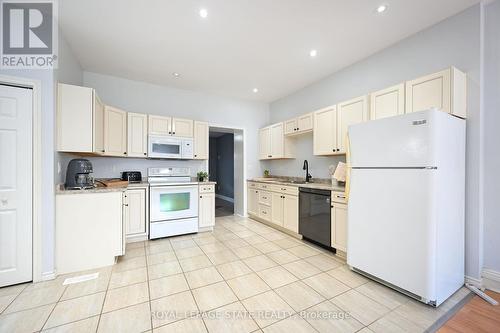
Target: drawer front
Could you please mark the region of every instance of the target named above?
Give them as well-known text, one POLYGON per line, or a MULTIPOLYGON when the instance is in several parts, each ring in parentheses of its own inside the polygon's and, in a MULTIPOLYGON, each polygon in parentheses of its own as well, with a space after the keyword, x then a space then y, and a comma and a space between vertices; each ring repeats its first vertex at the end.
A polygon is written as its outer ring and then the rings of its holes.
POLYGON ((253 182, 248 182, 248 188, 252 188, 253 189, 257 188, 257 183, 253 182))
POLYGON ((299 191, 298 187, 294 186, 289 186, 279 185, 280 191, 281 192, 285 194, 296 195, 298 195, 299 191))
POLYGON ((332 191, 331 196, 331 200, 332 202, 343 203, 347 203, 346 201, 346 197, 344 192, 342 192, 332 191))
POLYGON ((259 204, 259 212, 258 216, 263 219, 267 221, 271 221, 272 216, 271 213, 272 213, 271 208, 270 206, 262 205, 264 204, 259 204))
POLYGON ((265 190, 269 190, 272 186, 271 184, 259 183, 257 183, 257 187, 260 189, 265 190))
POLYGON ((269 190, 275 192, 281 193, 283 194, 298 195, 298 187, 293 186, 289 186, 276 184, 273 184, 269 186, 269 190))
POLYGON ((202 193, 213 193, 215 188, 215 186, 211 184, 212 185, 200 185, 199 188, 199 192, 202 193))
POLYGON ((271 196, 272 196, 270 192, 264 191, 260 191, 259 194, 259 204, 270 206, 271 204, 271 196))

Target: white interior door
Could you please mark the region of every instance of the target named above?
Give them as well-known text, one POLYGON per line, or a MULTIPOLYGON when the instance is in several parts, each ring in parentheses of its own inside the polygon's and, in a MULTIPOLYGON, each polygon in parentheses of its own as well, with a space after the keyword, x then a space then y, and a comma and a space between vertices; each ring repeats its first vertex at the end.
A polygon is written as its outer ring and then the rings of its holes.
POLYGON ((32 280, 32 93, 31 89, 0 85, 0 287, 25 282, 32 280))

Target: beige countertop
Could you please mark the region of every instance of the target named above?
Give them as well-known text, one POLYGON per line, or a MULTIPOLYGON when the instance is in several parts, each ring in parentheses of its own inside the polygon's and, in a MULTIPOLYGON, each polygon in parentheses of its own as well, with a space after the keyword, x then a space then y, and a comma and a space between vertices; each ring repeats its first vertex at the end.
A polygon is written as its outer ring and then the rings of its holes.
MULTIPOLYGON (((56 194, 80 194, 97 193, 101 193, 122 191, 122 192, 128 189, 135 188, 149 188, 149 183, 145 180, 139 182, 135 182, 129 183, 125 186, 111 187, 97 187, 90 189, 75 190, 71 190, 65 189, 63 184, 56 185, 56 194)), ((201 182, 193 181, 193 183, 197 183, 200 185, 214 185, 217 183, 212 181, 206 182, 201 182)))
POLYGON ((313 181, 308 183, 295 183, 279 178, 275 178, 272 177, 268 178, 257 178, 249 179, 246 181, 259 182, 273 184, 300 187, 306 188, 310 188, 334 191, 345 192, 345 186, 332 185, 331 183, 319 182, 315 183, 313 178, 313 181))

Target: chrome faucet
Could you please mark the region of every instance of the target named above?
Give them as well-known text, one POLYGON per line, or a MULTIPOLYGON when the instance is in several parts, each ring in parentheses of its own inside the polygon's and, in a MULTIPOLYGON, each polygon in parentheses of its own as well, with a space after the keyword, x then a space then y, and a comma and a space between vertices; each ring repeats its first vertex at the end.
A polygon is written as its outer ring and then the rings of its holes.
POLYGON ((312 177, 309 173, 308 165, 308 161, 304 159, 303 170, 306 170, 306 173, 305 182, 308 183, 312 177))

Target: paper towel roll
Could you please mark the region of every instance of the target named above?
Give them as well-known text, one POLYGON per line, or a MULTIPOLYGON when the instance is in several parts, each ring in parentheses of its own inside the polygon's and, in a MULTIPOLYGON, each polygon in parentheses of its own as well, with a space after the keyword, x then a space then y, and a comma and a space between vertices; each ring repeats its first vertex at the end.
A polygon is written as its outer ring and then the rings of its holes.
POLYGON ((337 166, 333 175, 333 178, 337 179, 337 181, 344 182, 346 181, 346 164, 342 162, 339 162, 337 166))

